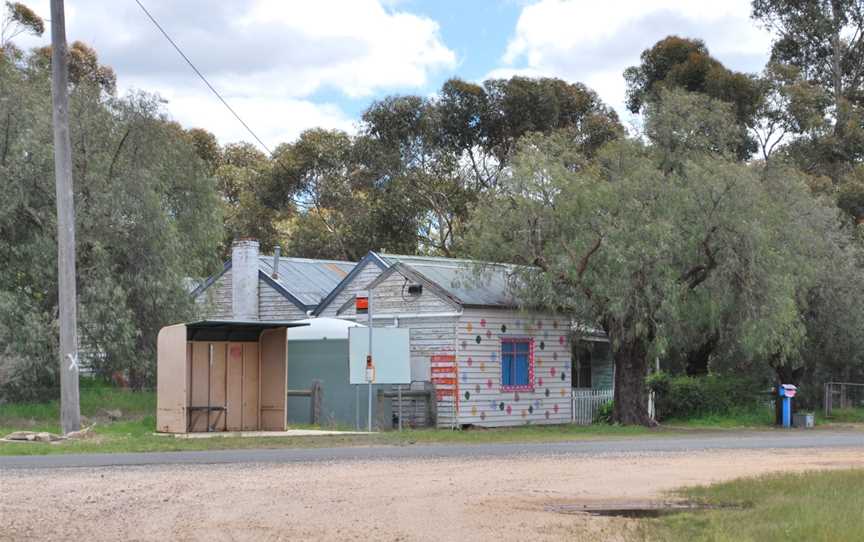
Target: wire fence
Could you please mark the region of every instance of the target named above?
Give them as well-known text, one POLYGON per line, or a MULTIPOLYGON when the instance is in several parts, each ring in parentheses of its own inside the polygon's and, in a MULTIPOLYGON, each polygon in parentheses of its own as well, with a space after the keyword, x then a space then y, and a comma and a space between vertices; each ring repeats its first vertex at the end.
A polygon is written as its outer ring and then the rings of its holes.
POLYGON ((837 410, 864 408, 864 383, 838 382, 829 382, 825 384, 823 404, 824 412, 826 416, 830 416, 837 410))

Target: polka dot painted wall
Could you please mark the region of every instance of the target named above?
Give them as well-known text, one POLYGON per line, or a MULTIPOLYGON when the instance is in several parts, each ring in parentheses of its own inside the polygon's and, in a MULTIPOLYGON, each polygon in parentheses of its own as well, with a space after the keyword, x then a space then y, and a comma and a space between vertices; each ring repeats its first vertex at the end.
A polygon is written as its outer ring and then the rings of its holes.
POLYGON ((570 355, 566 332, 568 324, 566 319, 545 314, 529 315, 517 311, 487 309, 465 309, 456 329, 457 360, 459 364, 460 404, 459 423, 489 426, 519 425, 533 423, 568 423, 570 419, 570 355), (515 391, 502 389, 501 338, 532 340, 533 360, 533 380, 530 385, 515 391))

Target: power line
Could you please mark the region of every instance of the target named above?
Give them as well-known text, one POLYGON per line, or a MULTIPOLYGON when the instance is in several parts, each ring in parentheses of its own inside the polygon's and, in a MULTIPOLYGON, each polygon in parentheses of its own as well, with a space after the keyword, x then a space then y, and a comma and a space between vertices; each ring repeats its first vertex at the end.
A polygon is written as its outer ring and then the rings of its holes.
POLYGON ((271 155, 273 154, 269 148, 256 134, 210 83, 207 79, 180 48, 164 29, 139 0, 135 0, 137 4, 168 41, 192 69, 213 93, 234 116, 261 146, 271 155))

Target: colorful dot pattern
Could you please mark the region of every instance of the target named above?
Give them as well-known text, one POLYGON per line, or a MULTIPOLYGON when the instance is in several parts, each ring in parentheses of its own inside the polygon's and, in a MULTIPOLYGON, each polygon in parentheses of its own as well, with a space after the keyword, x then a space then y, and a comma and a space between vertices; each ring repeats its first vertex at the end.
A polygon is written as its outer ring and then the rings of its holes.
POLYGON ((499 311, 495 314, 479 310, 466 310, 457 326, 457 360, 459 365, 460 398, 459 423, 492 426, 538 423, 568 423, 570 418, 570 394, 571 386, 570 363, 571 355, 567 334, 568 324, 566 319, 543 316, 529 316, 513 311, 499 311), (517 338, 530 338, 534 340, 533 388, 516 391, 502 391, 500 345, 502 337, 517 338))

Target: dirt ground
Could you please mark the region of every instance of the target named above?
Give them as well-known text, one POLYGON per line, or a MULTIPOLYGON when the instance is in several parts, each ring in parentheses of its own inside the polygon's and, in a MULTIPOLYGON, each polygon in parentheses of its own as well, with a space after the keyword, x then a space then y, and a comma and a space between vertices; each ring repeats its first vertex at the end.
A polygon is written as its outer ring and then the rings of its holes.
POLYGON ((552 540, 569 539, 620 540, 635 520, 591 517, 552 511, 553 505, 600 501, 627 501, 662 497, 665 491, 685 485, 701 484, 774 471, 864 467, 864 456, 860 449, 782 450, 625 454, 598 456, 520 456, 509 458, 454 460, 388 460, 360 462, 265 465, 215 465, 0 471, 0 540, 388 540, 552 540))

